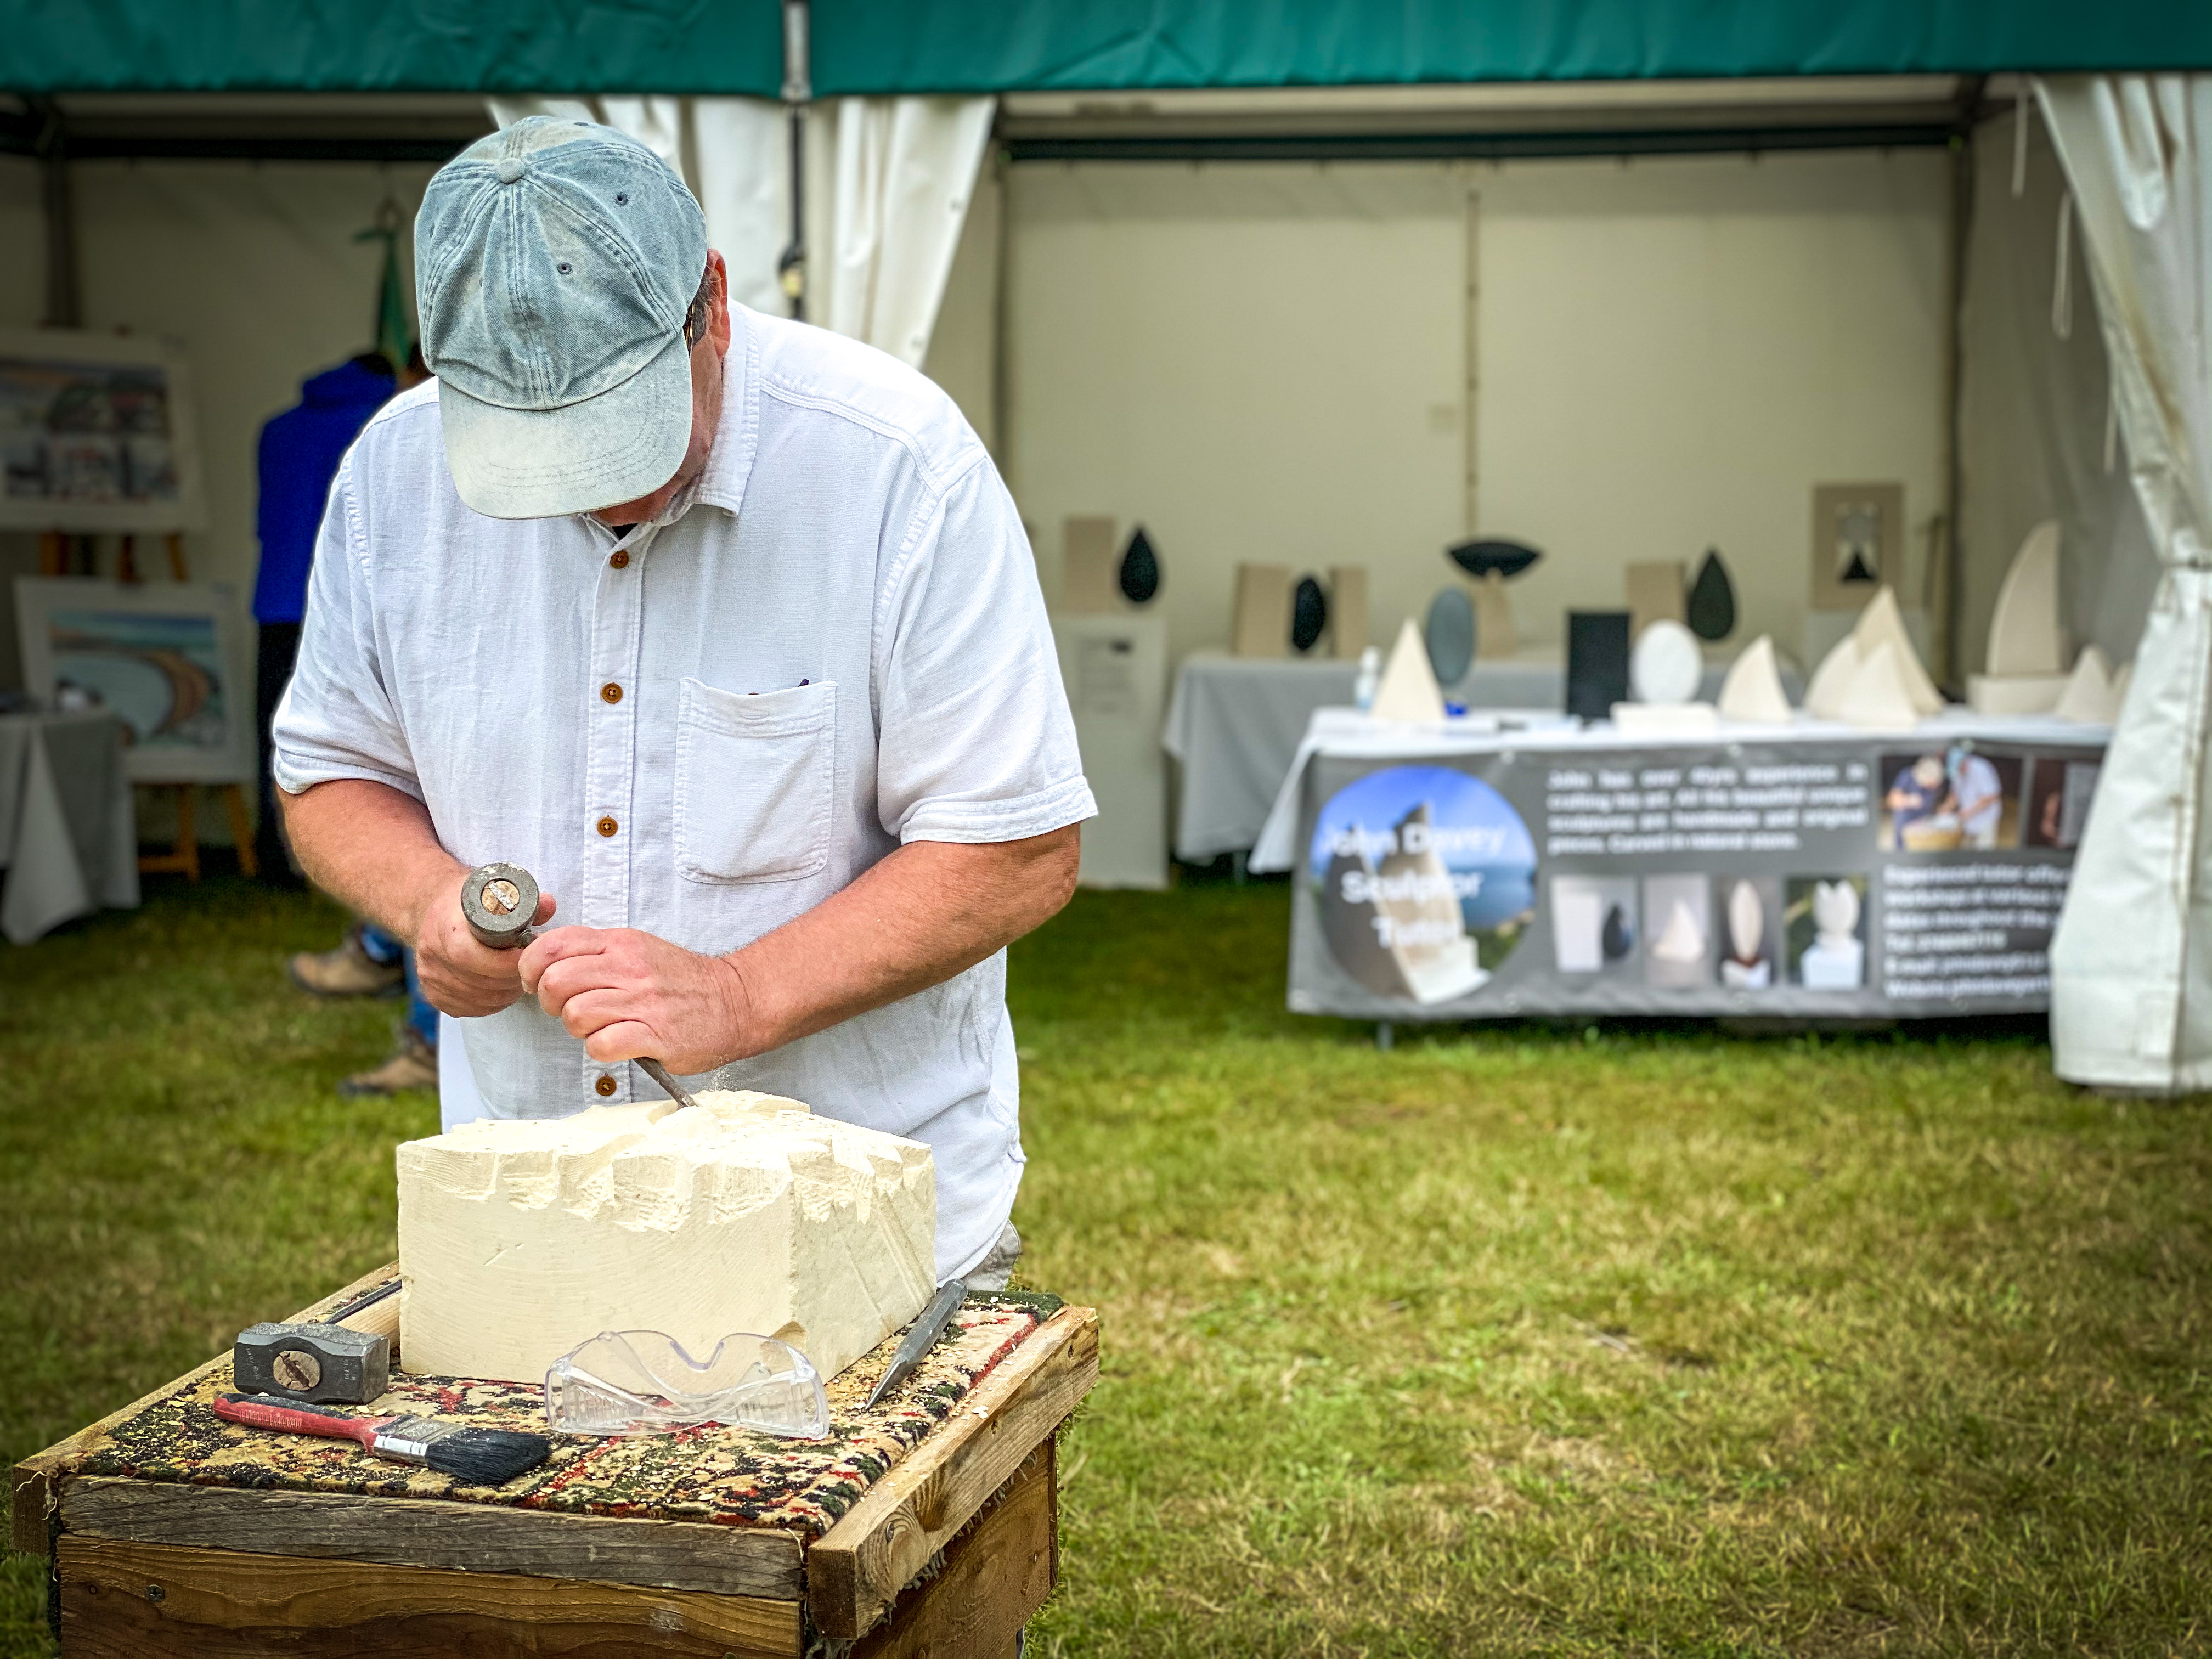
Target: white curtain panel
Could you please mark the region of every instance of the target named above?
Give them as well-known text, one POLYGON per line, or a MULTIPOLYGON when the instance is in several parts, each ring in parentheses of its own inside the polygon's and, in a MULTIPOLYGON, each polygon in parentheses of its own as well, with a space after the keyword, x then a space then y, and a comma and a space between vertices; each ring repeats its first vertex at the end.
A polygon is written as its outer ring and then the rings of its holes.
POLYGON ((2204 832, 2212 793, 2206 757, 2212 724, 2212 76, 2050 77, 2036 87, 2079 212, 2082 245, 2109 358, 2130 473, 2163 568, 2051 950, 2054 1069, 2073 1082, 2154 1092, 2180 1092, 2212 1087, 2212 854, 2204 832))
MULTIPOLYGON (((902 97, 830 99, 809 106, 806 126, 808 319, 879 347, 919 368, 924 359, 988 137, 995 102, 990 99, 902 97)), ((541 98, 489 100, 493 117, 501 126, 531 114, 563 115, 601 122, 640 138, 674 167, 702 202, 710 245, 725 254, 735 299, 755 309, 781 315, 787 309, 776 269, 789 237, 789 127, 782 106, 755 99, 648 97, 575 100, 541 98)))

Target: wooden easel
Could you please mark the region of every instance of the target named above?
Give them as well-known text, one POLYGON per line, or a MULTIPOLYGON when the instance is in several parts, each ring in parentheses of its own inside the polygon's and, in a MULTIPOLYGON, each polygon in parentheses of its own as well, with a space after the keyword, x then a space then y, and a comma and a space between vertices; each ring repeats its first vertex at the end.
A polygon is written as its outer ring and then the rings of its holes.
MULTIPOLYGON (((142 873, 181 872, 195 883, 200 878, 199 848, 197 839, 194 785, 185 783, 150 783, 144 788, 173 792, 178 831, 170 852, 141 855, 137 866, 142 873)), ((83 574, 94 574, 96 556, 91 538, 51 530, 41 533, 40 562, 41 575, 69 575, 72 561, 82 565, 83 574)), ((258 875, 258 860, 243 787, 235 782, 214 786, 226 805, 241 872, 251 879, 258 875)), ((181 533, 168 532, 164 540, 171 574, 179 583, 190 580, 181 533)), ((129 585, 141 580, 136 566, 135 538, 127 534, 122 537, 117 572, 118 580, 129 585)))

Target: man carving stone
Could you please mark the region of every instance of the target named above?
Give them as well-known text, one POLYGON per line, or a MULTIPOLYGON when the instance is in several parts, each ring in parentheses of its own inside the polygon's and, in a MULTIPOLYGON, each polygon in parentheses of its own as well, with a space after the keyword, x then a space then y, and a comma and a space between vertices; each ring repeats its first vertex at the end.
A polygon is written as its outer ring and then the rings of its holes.
POLYGON ((1064 905, 1075 881, 1079 821, 1093 812, 1020 520, 981 442, 942 392, 889 356, 836 335, 733 307, 696 200, 650 150, 607 128, 536 117, 477 143, 432 179, 416 227, 417 284, 425 356, 439 380, 394 400, 370 422, 340 469, 320 537, 298 670, 275 721, 276 772, 295 852, 317 883, 416 947, 423 990, 449 1019, 441 1091, 447 1118, 552 1116, 655 1092, 630 1060, 651 1055, 684 1079, 795 1097, 827 1115, 928 1143, 938 1170, 938 1273, 1000 1279, 1018 1246, 1007 1219, 1020 1171, 1016 1062, 1004 1002, 1004 947, 1064 905), (532 869, 545 892, 538 941, 520 953, 487 950, 469 934, 458 901, 465 870, 499 859, 532 869))

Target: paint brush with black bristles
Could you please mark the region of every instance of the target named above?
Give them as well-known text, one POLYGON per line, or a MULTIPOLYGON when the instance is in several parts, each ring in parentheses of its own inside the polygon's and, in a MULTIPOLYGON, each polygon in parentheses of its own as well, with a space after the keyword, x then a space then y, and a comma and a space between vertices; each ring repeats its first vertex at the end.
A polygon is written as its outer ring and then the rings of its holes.
POLYGON ((217 1418, 245 1426, 356 1442, 375 1456, 432 1469, 468 1485, 495 1486, 541 1466, 550 1454, 550 1442, 545 1436, 518 1431, 465 1426, 422 1417, 367 1417, 325 1410, 275 1397, 225 1393, 217 1395, 212 1407, 217 1418))

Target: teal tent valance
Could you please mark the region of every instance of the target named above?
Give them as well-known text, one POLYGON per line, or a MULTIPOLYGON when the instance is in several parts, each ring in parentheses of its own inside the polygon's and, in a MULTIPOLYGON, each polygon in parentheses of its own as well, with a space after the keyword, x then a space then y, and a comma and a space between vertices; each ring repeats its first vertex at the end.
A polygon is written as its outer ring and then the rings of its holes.
MULTIPOLYGON (((1789 76, 2212 68, 2212 4, 2198 0, 812 0, 813 83, 817 94, 963 93, 1789 76)), ((776 96, 783 77, 780 0, 0 0, 0 89, 15 93, 228 90, 654 93, 776 96)))
POLYGON ((813 59, 815 89, 823 95, 890 91, 994 92, 1846 75, 2212 69, 2212 4, 2202 0, 1083 0, 1025 4, 1002 0, 816 0, 813 59))
POLYGON ((778 96, 783 71, 780 0, 0 0, 0 90, 21 94, 143 91, 477 92, 517 94, 696 93, 778 96))

